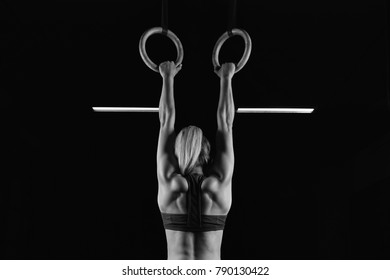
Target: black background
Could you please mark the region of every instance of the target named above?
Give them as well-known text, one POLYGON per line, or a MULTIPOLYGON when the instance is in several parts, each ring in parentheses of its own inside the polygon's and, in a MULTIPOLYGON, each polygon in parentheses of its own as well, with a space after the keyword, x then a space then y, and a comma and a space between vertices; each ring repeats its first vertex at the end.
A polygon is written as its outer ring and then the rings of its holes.
MULTIPOLYGON (((161 1, 9 1, 1 1, 0 101, 2 120, 2 175, 0 191, 0 258, 6 259, 166 259, 165 235, 157 204, 156 155, 159 125, 158 114, 136 113, 94 113, 91 106, 134 106, 157 107, 161 91, 161 76, 146 67, 139 55, 138 46, 139 38, 146 29, 161 25, 161 1)), ((236 107, 299 107, 316 109, 313 114, 237 114, 234 125, 235 171, 233 181, 233 204, 224 233, 222 259, 390 259, 389 157, 389 106, 386 88, 386 39, 385 2, 381 0, 281 1, 237 1, 237 26, 246 29, 251 36, 253 45, 252 54, 245 68, 234 77, 233 90, 236 107)), ((171 0, 169 4, 169 27, 180 39, 184 47, 183 69, 175 79, 176 131, 190 124, 200 126, 214 147, 219 81, 212 68, 211 55, 216 40, 227 29, 227 1, 187 1, 171 0)), ((175 46, 166 38, 155 34, 147 42, 148 55, 157 63, 176 58, 175 46)), ((245 46, 240 38, 233 37, 227 41, 221 51, 220 60, 238 62, 245 46)))

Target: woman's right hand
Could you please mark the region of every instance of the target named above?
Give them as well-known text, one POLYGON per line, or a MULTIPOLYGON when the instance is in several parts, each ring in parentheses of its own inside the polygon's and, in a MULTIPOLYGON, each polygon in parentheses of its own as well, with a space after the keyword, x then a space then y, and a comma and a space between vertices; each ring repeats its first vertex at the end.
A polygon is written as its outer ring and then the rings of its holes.
POLYGON ((231 78, 234 76, 236 67, 234 63, 224 63, 219 69, 215 69, 214 72, 221 78, 231 78))

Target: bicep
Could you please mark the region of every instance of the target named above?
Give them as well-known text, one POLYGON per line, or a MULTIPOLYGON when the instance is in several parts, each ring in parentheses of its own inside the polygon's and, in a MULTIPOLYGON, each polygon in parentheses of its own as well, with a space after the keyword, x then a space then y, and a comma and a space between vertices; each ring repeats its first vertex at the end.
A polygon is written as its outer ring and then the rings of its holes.
POLYGON ((232 127, 224 129, 218 129, 216 133, 216 152, 214 162, 212 167, 213 173, 216 174, 220 181, 225 182, 230 182, 233 174, 234 166, 234 159, 233 140, 233 136, 232 127))
POLYGON ((157 174, 159 182, 165 182, 169 180, 178 170, 178 166, 176 158, 174 154, 174 146, 176 135, 173 126, 169 125, 163 125, 163 123, 160 127, 159 138, 158 142, 157 155, 157 174))

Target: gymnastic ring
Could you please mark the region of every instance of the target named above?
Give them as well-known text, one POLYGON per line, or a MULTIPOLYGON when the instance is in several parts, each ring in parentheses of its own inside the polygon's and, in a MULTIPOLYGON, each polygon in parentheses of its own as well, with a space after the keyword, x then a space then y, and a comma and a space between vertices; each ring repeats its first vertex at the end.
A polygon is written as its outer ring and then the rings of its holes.
POLYGON ((146 42, 149 37, 154 34, 160 34, 165 35, 172 40, 176 47, 177 51, 177 58, 175 62, 176 67, 180 65, 182 63, 183 59, 183 47, 179 39, 172 31, 168 30, 164 31, 162 27, 153 27, 144 32, 140 39, 139 44, 139 50, 141 57, 146 65, 151 69, 156 72, 159 72, 159 66, 157 65, 153 62, 151 60, 148 56, 146 52, 146 42))
POLYGON ((252 45, 251 39, 249 35, 245 30, 241 29, 232 29, 231 32, 226 31, 228 32, 223 33, 216 43, 212 54, 212 60, 214 68, 214 69, 218 69, 221 67, 219 61, 219 52, 223 44, 228 38, 232 36, 237 35, 241 36, 244 40, 245 44, 245 50, 243 56, 236 66, 235 73, 239 71, 244 67, 248 60, 251 53, 252 45))

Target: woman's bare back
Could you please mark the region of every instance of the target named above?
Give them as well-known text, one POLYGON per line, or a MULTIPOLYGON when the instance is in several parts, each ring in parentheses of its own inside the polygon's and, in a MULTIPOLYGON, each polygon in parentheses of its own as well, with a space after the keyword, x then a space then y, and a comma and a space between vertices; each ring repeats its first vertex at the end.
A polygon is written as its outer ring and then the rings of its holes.
MULTIPOLYGON (((223 234, 223 230, 208 231, 202 232, 196 232, 178 231, 166 229, 166 234, 168 254, 168 259, 220 259, 220 252, 223 234)), ((214 177, 205 177, 201 186, 202 192, 202 215, 226 215, 230 209, 231 199, 227 200, 217 185, 219 181, 214 177)), ((174 180, 175 190, 170 194, 164 194, 170 198, 161 199, 167 201, 171 201, 171 203, 164 205, 159 204, 161 212, 177 214, 186 214, 186 193, 188 190, 188 185, 184 177, 178 175, 174 180)), ((166 190, 168 188, 158 188, 166 190)))

